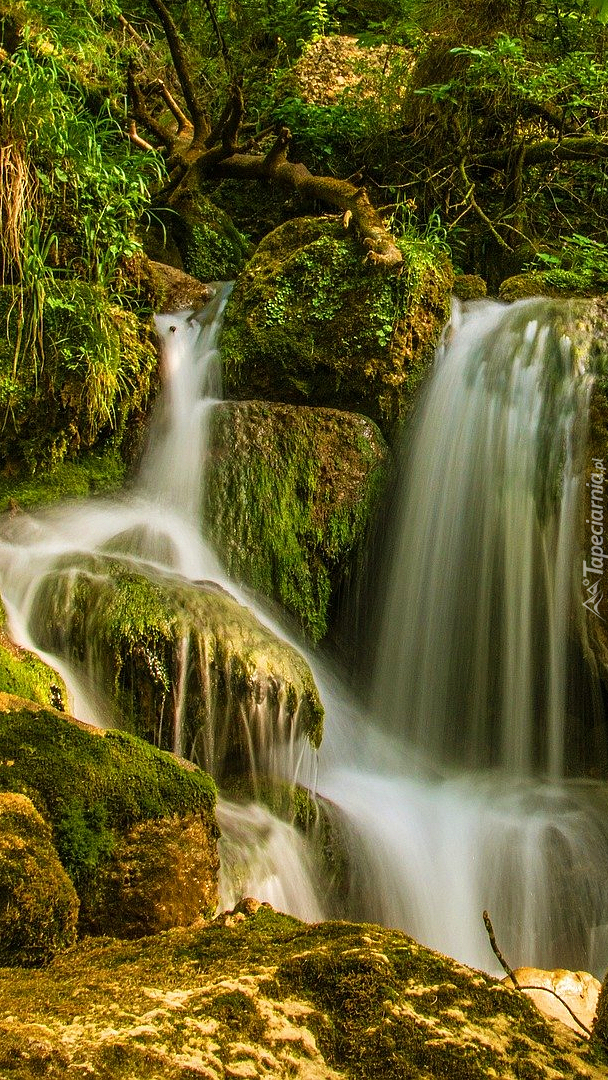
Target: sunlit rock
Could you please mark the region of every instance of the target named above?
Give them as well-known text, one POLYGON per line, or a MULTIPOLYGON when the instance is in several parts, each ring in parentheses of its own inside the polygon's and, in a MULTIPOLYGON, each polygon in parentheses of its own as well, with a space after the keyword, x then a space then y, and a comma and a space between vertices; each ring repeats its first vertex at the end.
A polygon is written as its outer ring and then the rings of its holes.
POLYGON ((602 1079, 607 1073, 589 1045, 564 1026, 543 1018, 527 998, 484 975, 418 945, 403 934, 370 925, 331 923, 310 926, 279 914, 266 905, 247 904, 207 926, 150 937, 141 943, 84 943, 42 972, 0 972, 0 1070, 19 1080, 42 1074, 63 1078, 88 1074, 118 1080, 128 1076, 153 1076, 157 1080, 192 1077, 291 1080, 395 1080, 407 1077, 434 1080, 487 1080, 488 1076, 508 1080, 602 1079))
MULTIPOLYGON (((513 973, 522 992, 527 994, 542 1014, 560 1021, 580 1034, 586 1034, 585 1028, 590 1031, 595 1017, 601 984, 597 979, 588 972, 582 971, 575 972, 562 969, 548 970, 526 967, 519 967, 513 973)), ((512 979, 508 977, 502 981, 506 986, 513 987, 512 979)))
POLYGON ((383 275, 362 259, 360 245, 341 224, 317 218, 295 218, 266 235, 239 276, 228 307, 221 346, 228 394, 239 399, 257 398, 301 404, 327 405, 362 412, 386 428, 406 415, 449 313, 453 272, 448 259, 434 245, 421 241, 400 241, 405 263, 402 275, 383 275))
MULTIPOLYGON (((32 808, 19 834, 35 845, 44 841, 44 865, 49 867, 46 893, 33 856, 19 877, 16 898, 0 889, 6 905, 7 927, 0 940, 0 949, 11 950, 10 915, 18 926, 37 917, 35 903, 48 906, 48 920, 52 925, 55 881, 64 879, 74 900, 70 910, 78 908, 70 877, 80 900, 79 929, 131 938, 212 915, 217 904, 218 861, 216 845, 218 832, 215 817, 215 787, 212 780, 192 765, 187 765, 125 733, 98 729, 18 698, 2 694, 0 698, 0 791, 25 793, 31 797, 44 819, 32 808)), ((0 872, 13 878, 12 867, 16 840, 5 841, 0 872)), ((52 951, 41 934, 39 945, 44 960, 52 951)), ((22 795, 5 795, 7 807, 12 799, 30 804, 22 795)), ((38 946, 35 940, 27 946, 35 959, 38 946)))
POLYGON ((58 952, 72 945, 75 941, 79 902, 72 883, 60 862, 52 841, 51 830, 29 798, 22 794, 0 792, 0 965, 29 967, 45 964, 58 952))

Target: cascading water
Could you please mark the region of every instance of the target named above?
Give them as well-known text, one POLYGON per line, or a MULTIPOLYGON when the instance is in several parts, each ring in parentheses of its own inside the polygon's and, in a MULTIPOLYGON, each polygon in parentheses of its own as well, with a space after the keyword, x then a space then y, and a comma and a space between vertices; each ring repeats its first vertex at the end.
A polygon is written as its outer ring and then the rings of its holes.
POLYGON ((537 299, 507 307, 489 301, 455 313, 410 431, 378 643, 372 710, 375 719, 362 754, 354 762, 348 737, 339 734, 334 768, 321 774, 319 789, 342 810, 351 854, 349 909, 359 916, 407 928, 414 936, 467 962, 493 967, 481 914, 487 908, 512 964, 591 966, 602 973, 607 960, 608 893, 605 883, 608 854, 608 800, 604 784, 561 779, 571 768, 568 737, 581 720, 580 688, 569 676, 570 633, 580 577, 577 535, 590 377, 575 368, 571 343, 563 330, 564 308, 537 299))
MULTIPOLYGON (((572 708, 566 676, 580 468, 589 381, 572 369, 571 352, 553 305, 540 301, 511 307, 479 304, 452 322, 413 427, 405 488, 378 653, 372 710, 349 700, 338 678, 316 658, 309 657, 326 709, 326 733, 312 785, 323 798, 347 858, 342 895, 334 901, 312 846, 295 829, 260 806, 219 802, 218 814, 223 833, 222 895, 226 905, 248 892, 308 919, 337 914, 395 925, 471 964, 496 968, 480 915, 488 907, 510 962, 603 967, 608 959, 608 898, 604 882, 608 865, 608 798, 601 784, 562 780, 567 743, 565 733, 572 708)), ((220 291, 201 319, 179 314, 159 320, 166 385, 151 426, 148 449, 132 488, 120 501, 95 500, 5 521, 0 542, 0 576, 14 635, 34 648, 45 612, 40 585, 59 563, 96 557, 92 572, 103 574, 102 558, 116 558, 143 575, 215 582, 245 602, 201 537, 199 522, 209 401, 219 396, 216 344, 226 292, 220 291)), ((81 718, 104 724, 108 715, 97 695, 95 652, 88 668, 59 665, 75 690, 73 708, 81 718)), ((178 651, 184 660, 175 684, 175 745, 178 750, 190 642, 185 635, 178 651)), ((293 776, 293 757, 282 769, 293 776)))

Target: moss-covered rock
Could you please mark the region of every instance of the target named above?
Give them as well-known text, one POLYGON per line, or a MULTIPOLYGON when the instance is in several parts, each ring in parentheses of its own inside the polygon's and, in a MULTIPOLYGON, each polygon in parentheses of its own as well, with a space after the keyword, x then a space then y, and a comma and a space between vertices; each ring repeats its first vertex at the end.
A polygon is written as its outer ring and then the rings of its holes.
POLYGON ((174 758, 123 732, 97 730, 61 714, 6 695, 0 695, 0 789, 28 796, 51 827, 58 855, 74 884, 81 901, 80 925, 84 929, 128 936, 167 926, 172 917, 179 925, 212 912, 216 904, 218 863, 216 851, 215 788, 212 780, 193 766, 186 767, 174 758), (182 897, 185 874, 199 858, 200 865, 192 879, 201 885, 197 897, 182 897))
POLYGON ((149 298, 155 313, 165 313, 187 309, 199 309, 212 298, 214 292, 211 288, 194 277, 173 266, 143 256, 139 262, 139 270, 140 286, 149 298))
POLYGON ((75 941, 79 902, 74 887, 62 866, 52 842, 51 831, 28 797, 18 794, 0 792, 0 966, 38 966, 48 962, 57 952, 72 945, 75 941))
POLYGON ((188 1077, 289 1080, 484 1080, 600 1080, 607 1075, 591 1048, 560 1024, 543 1019, 525 996, 419 945, 403 934, 373 926, 332 923, 309 926, 267 908, 248 904, 208 926, 162 934, 138 943, 83 943, 41 972, 0 972, 0 1070, 15 1080, 31 1080, 36 1074, 57 1080, 89 1074, 113 1080, 145 1075, 158 1080, 184 1080, 188 1077))
POLYGON ((92 672, 114 707, 114 721, 153 742, 195 760, 219 778, 226 772, 233 773, 264 762, 272 746, 305 735, 315 747, 321 740, 323 712, 310 669, 301 655, 260 623, 254 614, 216 586, 203 583, 193 585, 170 577, 145 578, 113 558, 84 558, 80 564, 59 566, 43 583, 34 602, 33 624, 39 626, 40 644, 92 672))
POLYGON ((16 645, 3 628, 4 619, 0 625, 0 692, 27 699, 42 705, 49 705, 62 710, 67 699, 66 688, 62 677, 35 654, 16 645))
POLYGON ((115 441, 101 451, 81 454, 74 460, 65 459, 52 468, 26 477, 15 475, 0 476, 0 511, 30 508, 70 498, 81 498, 101 493, 110 494, 119 490, 124 484, 127 472, 127 465, 115 441))
POLYGON ((385 427, 404 417, 431 357, 441 329, 448 319, 453 272, 448 259, 426 241, 400 241, 405 265, 401 276, 384 275, 362 260, 360 246, 339 223, 317 218, 296 218, 280 226, 262 241, 236 283, 227 310, 221 346, 228 394, 239 399, 256 398, 302 404, 329 405, 363 413, 385 427))
POLYGON ((151 380, 158 359, 148 326, 125 308, 114 304, 103 289, 80 280, 67 279, 63 285, 55 281, 45 303, 43 325, 37 324, 25 298, 11 286, 0 287, 0 408, 3 418, 0 437, 0 453, 3 459, 2 479, 10 483, 23 478, 37 477, 94 449, 98 454, 110 445, 128 451, 146 412, 151 380))
POLYGON ((202 193, 193 170, 192 179, 180 185, 170 202, 171 214, 165 219, 172 240, 179 250, 185 271, 202 282, 232 280, 239 273, 251 251, 251 245, 245 236, 237 230, 228 214, 202 193))
POLYGON ((453 286, 453 294, 461 301, 475 300, 484 298, 487 294, 487 283, 480 275, 474 274, 460 274, 455 276, 453 286))
POLYGON ((577 270, 556 269, 547 271, 531 271, 506 278, 500 285, 498 298, 510 302, 536 296, 545 296, 555 298, 580 297, 593 297, 606 288, 607 282, 601 282, 594 273, 577 270))
POLYGON ((314 642, 326 635, 335 599, 357 564, 384 481, 387 463, 387 447, 376 425, 363 416, 336 411, 258 402, 227 402, 214 410, 204 518, 207 532, 231 577, 282 603, 314 642))

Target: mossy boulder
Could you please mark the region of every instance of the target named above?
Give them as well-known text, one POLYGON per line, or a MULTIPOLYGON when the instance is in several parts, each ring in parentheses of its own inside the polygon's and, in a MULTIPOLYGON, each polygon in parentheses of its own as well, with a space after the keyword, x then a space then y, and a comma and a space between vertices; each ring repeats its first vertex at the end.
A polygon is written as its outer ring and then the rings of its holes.
POLYGON ((99 453, 113 446, 128 456, 146 413, 157 357, 149 325, 139 320, 132 312, 113 303, 102 288, 73 278, 62 284, 55 281, 46 298, 43 324, 36 323, 33 312, 17 288, 0 286, 0 407, 4 418, 0 436, 0 453, 3 459, 2 479, 9 482, 44 475, 64 462, 76 461, 82 453, 99 453))
POLYGON ((487 294, 487 284, 482 276, 475 274, 461 274, 455 276, 453 286, 453 293, 459 300, 464 301, 483 299, 487 294))
POLYGON ((113 440, 98 452, 79 454, 72 460, 64 459, 49 469, 25 476, 17 470, 15 475, 9 467, 5 476, 0 475, 0 512, 31 508, 71 498, 82 498, 98 494, 109 494, 117 492, 124 484, 127 472, 127 464, 117 441, 113 440))
POLYGON ((388 450, 377 426, 363 416, 332 410, 253 401, 245 403, 227 402, 214 409, 204 517, 206 530, 231 577, 282 603, 314 642, 326 635, 338 594, 355 570, 386 477, 388 450))
POLYGON ((328 405, 366 414, 386 429, 406 415, 449 313, 453 273, 448 258, 432 244, 419 240, 399 241, 405 261, 402 275, 384 275, 362 259, 360 243, 337 222, 319 218, 295 218, 266 236, 237 280, 227 308, 221 347, 228 395, 240 399, 256 398, 300 404, 328 405))
POLYGON ((158 935, 136 943, 84 941, 41 972, 0 971, 0 1071, 15 1080, 30 1080, 35 1074, 58 1080, 90 1074, 112 1080, 145 1075, 160 1080, 194 1077, 289 1080, 486 1080, 489 1076, 505 1080, 605 1080, 606 1072, 590 1046, 557 1022, 543 1019, 526 997, 487 976, 422 947, 403 934, 374 926, 332 922, 311 927, 262 905, 242 904, 210 925, 158 935))
POLYGON ((215 787, 212 780, 193 766, 186 767, 173 757, 126 733, 91 728, 59 713, 7 695, 0 695, 0 790, 28 796, 51 828, 57 853, 81 900, 80 929, 129 936, 166 927, 173 918, 178 925, 213 912, 217 901, 217 827, 215 823, 215 787), (191 880, 200 886, 196 896, 182 896, 185 877, 200 860, 191 880))
POLYGON ((62 866, 52 842, 51 829, 25 795, 0 792, 0 966, 39 966, 46 963, 58 952, 75 942, 79 903, 73 884, 62 866))
POLYGON ((142 576, 115 558, 83 558, 81 563, 60 565, 42 584, 34 602, 33 624, 39 626, 40 644, 80 665, 83 673, 93 672, 96 683, 105 692, 112 720, 152 742, 198 762, 217 777, 262 765, 271 745, 303 736, 316 747, 321 740, 323 711, 310 669, 299 652, 262 625, 254 614, 221 589, 209 583, 192 584, 176 578, 142 576))
POLYGON ((595 273, 578 270, 557 269, 545 271, 532 271, 509 277, 502 281, 499 288, 499 298, 509 302, 536 296, 543 296, 555 298, 580 297, 593 297, 606 288, 608 281, 599 279, 595 273))
MULTIPOLYGON (((200 189, 193 170, 192 178, 179 186, 175 194, 169 201, 171 212, 165 219, 172 241, 179 251, 185 272, 203 282, 231 280, 239 273, 251 252, 251 244, 243 234, 239 232, 226 212, 212 202, 200 189)), ((154 258, 162 258, 161 254, 155 254, 154 258)))
POLYGON ((62 677, 34 653, 18 646, 11 640, 4 628, 4 609, 0 607, 0 692, 31 700, 39 704, 52 706, 63 710, 67 697, 66 688, 62 677))
POLYGON ((191 309, 198 310, 214 296, 211 287, 179 269, 165 263, 141 256, 138 269, 141 288, 145 291, 156 313, 167 313, 180 310, 191 309))

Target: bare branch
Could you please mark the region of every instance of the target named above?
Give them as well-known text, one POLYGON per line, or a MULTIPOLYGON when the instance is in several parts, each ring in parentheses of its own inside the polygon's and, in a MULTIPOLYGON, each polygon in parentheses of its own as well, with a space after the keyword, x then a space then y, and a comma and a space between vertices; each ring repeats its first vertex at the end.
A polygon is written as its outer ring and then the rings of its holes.
POLYGON ((128 129, 128 136, 130 141, 140 148, 146 150, 154 150, 154 146, 138 135, 135 119, 133 119, 129 122, 128 129))
POLYGON ((128 91, 135 119, 140 121, 152 135, 171 152, 174 144, 174 139, 171 133, 156 120, 147 107, 144 96, 136 80, 133 67, 131 64, 128 69, 127 78, 128 91))
POLYGON ((181 137, 185 132, 193 132, 193 127, 191 122, 185 114, 163 81, 159 79, 157 83, 161 96, 177 121, 178 126, 177 131, 177 138, 181 137))
POLYGON ((206 115, 198 100, 190 70, 175 23, 171 14, 162 0, 149 0, 150 5, 156 13, 160 19, 171 54, 176 72, 193 125, 192 149, 199 148, 204 145, 209 129, 206 115))

